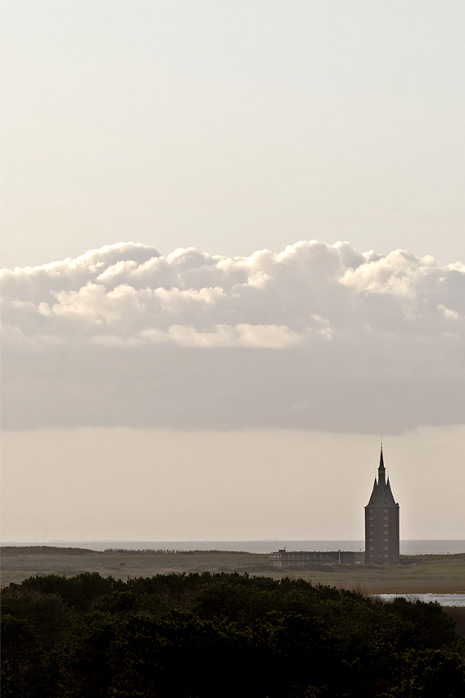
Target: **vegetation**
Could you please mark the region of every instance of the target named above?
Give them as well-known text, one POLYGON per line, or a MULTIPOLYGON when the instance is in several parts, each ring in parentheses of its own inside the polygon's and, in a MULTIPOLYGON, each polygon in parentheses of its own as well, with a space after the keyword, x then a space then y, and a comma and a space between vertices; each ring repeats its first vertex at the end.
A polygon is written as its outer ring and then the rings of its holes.
POLYGON ((264 697, 275 698, 367 698, 461 698, 465 695, 464 640, 455 635, 454 622, 437 604, 413 603, 400 599, 388 604, 369 599, 358 593, 286 578, 279 580, 235 574, 172 574, 124 581, 88 572, 71 578, 55 575, 28 578, 20 584, 10 584, 2 593, 2 697, 7 698, 155 698, 264 697))
POLYGON ((27 546, 25 545, 20 547, 16 546, 2 546, 0 548, 2 556, 16 555, 19 553, 23 555, 64 555, 62 554, 76 556, 76 555, 99 554, 98 551, 84 548, 68 547, 62 547, 42 545, 37 545, 27 546))

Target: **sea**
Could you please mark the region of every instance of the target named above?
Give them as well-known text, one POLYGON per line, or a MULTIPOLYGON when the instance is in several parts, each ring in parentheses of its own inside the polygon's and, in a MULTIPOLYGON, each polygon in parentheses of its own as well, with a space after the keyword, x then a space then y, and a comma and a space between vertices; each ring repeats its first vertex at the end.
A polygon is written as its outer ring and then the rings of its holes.
MULTIPOLYGON (((203 551, 207 550, 245 552, 267 554, 284 549, 291 551, 364 551, 364 540, 285 540, 281 539, 249 540, 234 541, 230 540, 171 541, 133 540, 82 540, 54 540, 27 542, 5 541, 2 545, 29 546, 45 545, 61 547, 85 548, 97 551, 112 549, 138 550, 177 551, 181 552, 198 550, 203 551)), ((452 539, 448 540, 400 540, 400 555, 418 555, 437 554, 441 555, 465 553, 465 539, 452 539)))

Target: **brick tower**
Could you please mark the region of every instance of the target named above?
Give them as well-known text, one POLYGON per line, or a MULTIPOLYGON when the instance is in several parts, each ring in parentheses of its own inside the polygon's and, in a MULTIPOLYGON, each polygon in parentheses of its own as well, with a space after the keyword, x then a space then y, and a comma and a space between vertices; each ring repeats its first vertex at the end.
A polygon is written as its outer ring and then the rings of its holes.
POLYGON ((386 482, 386 473, 384 464, 383 453, 381 445, 380 463, 378 470, 378 480, 375 479, 372 493, 368 504, 365 508, 365 564, 395 564, 399 562, 399 504, 395 502, 391 490, 389 478, 386 482))

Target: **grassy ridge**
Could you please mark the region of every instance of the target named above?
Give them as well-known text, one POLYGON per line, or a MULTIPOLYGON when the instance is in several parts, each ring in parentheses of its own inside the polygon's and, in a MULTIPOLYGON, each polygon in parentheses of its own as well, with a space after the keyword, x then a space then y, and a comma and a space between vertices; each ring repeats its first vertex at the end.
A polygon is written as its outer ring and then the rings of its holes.
POLYGON ((2 585, 21 581, 32 575, 56 574, 70 576, 87 572, 97 572, 103 576, 111 576, 124 580, 138 576, 152 576, 158 574, 202 572, 237 572, 280 579, 286 576, 305 579, 313 584, 329 584, 339 588, 351 589, 367 594, 391 593, 404 594, 427 593, 465 593, 465 553, 441 556, 435 555, 410 556, 404 559, 407 564, 391 566, 333 565, 305 565, 282 569, 274 568, 268 555, 238 552, 200 551, 192 553, 178 552, 166 552, 116 551, 96 552, 82 549, 36 546, 32 547, 8 547, 2 549, 2 585))

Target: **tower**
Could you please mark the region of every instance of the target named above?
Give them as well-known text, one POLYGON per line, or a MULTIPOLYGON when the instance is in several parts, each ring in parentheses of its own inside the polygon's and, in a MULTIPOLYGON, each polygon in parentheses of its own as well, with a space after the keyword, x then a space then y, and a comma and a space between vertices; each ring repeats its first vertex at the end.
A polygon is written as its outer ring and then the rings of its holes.
POLYGON ((399 562, 399 504, 395 502, 388 478, 386 482, 386 473, 384 464, 383 451, 381 445, 380 461, 378 472, 378 479, 375 478, 373 489, 369 502, 365 509, 365 564, 373 563, 378 564, 394 564, 399 562))

